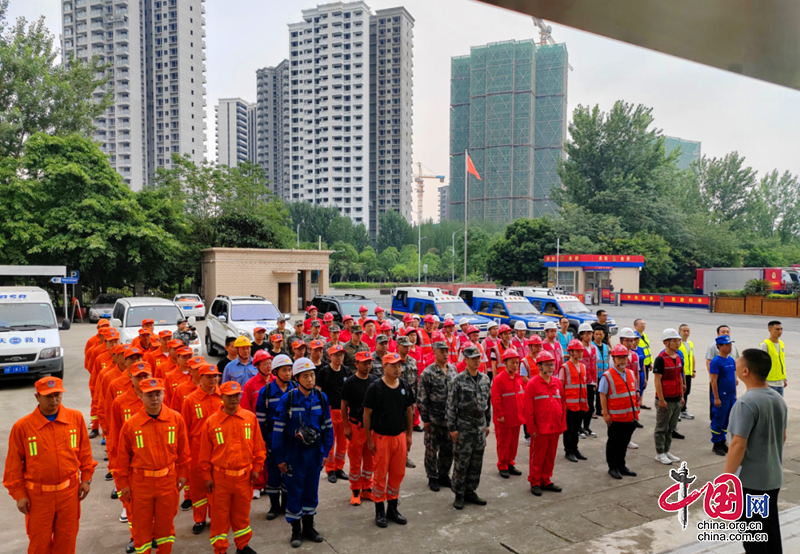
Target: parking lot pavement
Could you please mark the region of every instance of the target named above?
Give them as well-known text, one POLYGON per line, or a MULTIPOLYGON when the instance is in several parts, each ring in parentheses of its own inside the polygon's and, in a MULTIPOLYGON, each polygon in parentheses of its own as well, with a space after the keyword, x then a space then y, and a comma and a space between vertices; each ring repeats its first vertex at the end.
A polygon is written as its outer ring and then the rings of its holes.
MULTIPOLYGON (((319 544, 304 543, 303 551, 375 554, 376 544, 383 551, 475 553, 643 553, 669 551, 694 540, 690 528, 682 533, 675 515, 662 512, 655 500, 672 482, 667 475, 669 468, 655 462, 652 434, 656 416, 653 410, 642 412, 643 429, 637 430, 633 438, 640 448, 629 451, 628 464, 639 476, 616 481, 607 476, 604 458, 605 436, 602 419, 592 425, 599 438, 581 440, 580 449, 590 460, 576 464, 565 461, 561 452, 556 460, 554 479, 565 491, 536 498, 530 494, 525 476, 502 480, 497 473, 494 434, 489 435, 479 493, 490 502, 486 507, 469 506, 457 513, 452 507, 453 495, 445 490, 435 494, 427 489, 423 465, 423 434, 415 433, 411 456, 418 468, 408 470, 401 488, 401 511, 409 520, 408 526, 379 529, 373 523, 374 512, 368 502, 359 507, 350 507, 348 484, 322 481, 317 523, 327 542, 319 544)), ((766 335, 766 317, 713 314, 691 309, 663 309, 647 307, 606 308, 622 328, 640 316, 648 322, 648 333, 655 344, 663 328, 689 323, 697 354, 702 357, 719 324, 729 324, 739 349, 757 346, 766 335)), ((122 504, 109 498, 113 485, 102 480, 107 470, 98 438, 93 441, 94 458, 100 461, 90 496, 83 502, 78 551, 84 554, 123 552, 128 540, 128 527, 118 521, 122 504)), ((723 472, 724 460, 711 452, 708 412, 708 380, 702 363, 688 404, 696 419, 678 424, 687 439, 675 442, 673 452, 687 461, 691 471, 702 484, 723 472)), ((800 504, 800 433, 797 428, 800 399, 800 325, 794 320, 784 322, 790 385, 785 394, 790 407, 788 439, 784 454, 785 481, 780 498, 781 511, 800 504)), ((83 346, 94 331, 94 326, 78 324, 61 335, 66 357, 64 405, 82 410, 88 422, 88 373, 82 368, 83 346)), ((35 408, 32 381, 0 381, 0 455, 5 458, 9 431, 14 421, 35 408)), ((259 552, 289 552, 289 527, 284 520, 264 521, 269 502, 265 497, 252 502, 253 548, 259 552)), ((5 493, 0 503, 0 553, 21 553, 27 548, 23 516, 17 512, 12 498, 5 493)), ((207 534, 191 535, 191 513, 180 511, 176 519, 175 553, 211 552, 207 534)), ((517 462, 519 469, 527 468, 528 452, 522 442, 517 462)), ((690 511, 690 522, 696 523, 700 517, 695 503, 690 511)), ((387 308, 390 297, 369 294, 387 308)), ((651 384, 645 394, 651 406, 654 392, 651 384)), ((203 322, 197 324, 202 337, 203 322)))

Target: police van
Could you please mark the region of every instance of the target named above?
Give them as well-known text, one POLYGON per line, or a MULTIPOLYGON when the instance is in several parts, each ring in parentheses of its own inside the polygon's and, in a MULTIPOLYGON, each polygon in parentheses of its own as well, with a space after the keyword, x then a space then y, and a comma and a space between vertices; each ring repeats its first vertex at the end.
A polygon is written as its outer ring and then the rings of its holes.
MULTIPOLYGON (((38 287, 0 287, 0 378, 11 378, 29 376, 38 378, 43 374, 48 374, 63 379, 64 369, 63 350, 60 343, 59 328, 51 299, 46 291, 38 287)), ((62 320, 61 330, 67 330, 70 326, 69 320, 62 320)))
MULTIPOLYGON (((597 317, 593 311, 582 303, 577 297, 562 293, 553 289, 532 287, 509 287, 505 289, 507 293, 526 298, 533 306, 545 315, 552 315, 558 318, 565 317, 569 320, 569 330, 575 337, 578 327, 583 323, 591 324, 597 322, 597 317)), ((610 316, 607 321, 611 335, 617 335, 618 327, 610 316)))
POLYGON ((461 288, 458 295, 478 314, 508 325, 512 327, 518 322, 524 322, 528 331, 543 335, 545 322, 557 321, 557 318, 543 315, 522 296, 511 295, 500 289, 476 288, 461 288))
POLYGON ((392 304, 391 311, 392 315, 401 319, 408 313, 417 314, 423 317, 430 314, 437 315, 442 322, 445 314, 451 315, 457 325, 462 318, 466 318, 470 323, 478 328, 482 335, 486 335, 489 319, 475 314, 471 308, 459 297, 445 292, 438 288, 428 287, 402 287, 392 289, 392 304))

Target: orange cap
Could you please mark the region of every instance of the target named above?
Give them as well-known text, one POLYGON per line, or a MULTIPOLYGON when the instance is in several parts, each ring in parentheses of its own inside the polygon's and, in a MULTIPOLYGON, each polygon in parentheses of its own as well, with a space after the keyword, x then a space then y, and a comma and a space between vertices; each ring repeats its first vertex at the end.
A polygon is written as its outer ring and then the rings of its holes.
POLYGON ((183 343, 181 340, 177 339, 173 339, 168 342, 167 343, 168 348, 179 348, 183 347, 183 343))
POLYGON ((149 329, 143 328, 138 331, 139 336, 151 335, 152 333, 149 329))
POLYGON ((181 347, 183 348, 179 348, 176 352, 179 356, 193 356, 193 352, 191 348, 187 347, 181 347))
POLYGON ((163 330, 158 333, 159 338, 171 337, 172 335, 172 331, 168 330, 163 330))
POLYGON ((118 344, 111 348, 111 353, 117 355, 122 353, 127 349, 125 348, 128 345, 118 344))
POLYGON ((271 342, 275 343, 283 340, 283 335, 280 333, 274 333, 270 338, 271 342))
POLYGON ((152 370, 150 364, 143 362, 139 362, 130 367, 130 374, 133 376, 138 375, 142 373, 146 373, 152 375, 152 370))
POLYGON ((365 351, 361 351, 356 354, 356 361, 359 362, 367 361, 371 361, 372 359, 370 352, 365 351))
POLYGON ((191 368, 196 369, 203 365, 205 362, 205 360, 203 356, 195 356, 197 357, 193 357, 188 360, 188 366, 191 368))
POLYGON ((109 327, 110 323, 108 319, 102 318, 98 320, 97 327, 99 329, 103 327, 109 327))
POLYGON ((292 342, 291 346, 293 350, 302 346, 305 346, 305 342, 299 339, 292 342))
POLYGON ((382 359, 382 362, 384 365, 389 364, 396 363, 400 362, 401 359, 398 353, 389 353, 385 355, 384 355, 382 359))
POLYGON ((220 386, 220 395, 233 395, 242 393, 242 388, 237 381, 228 381, 220 386))
POLYGON ((154 320, 153 319, 147 318, 148 319, 144 319, 141 323, 142 326, 150 324, 154 324, 154 320))
POLYGON ((199 376, 208 375, 221 375, 221 373, 216 366, 211 364, 205 363, 199 367, 198 372, 199 376))
POLYGON ((253 333, 260 332, 266 332, 266 328, 259 326, 255 328, 254 329, 253 333))
POLYGON ((324 345, 323 341, 316 339, 318 340, 314 340, 310 341, 309 345, 310 349, 324 348, 324 345))
POLYGON ((142 350, 137 348, 130 348, 125 354, 125 358, 138 355, 143 356, 143 353, 144 354, 142 350))
POLYGON ((142 393, 147 393, 158 390, 165 391, 164 379, 152 378, 144 380, 140 383, 140 389, 142 393))
POLYGON ((61 393, 65 392, 63 385, 62 379, 50 376, 52 377, 44 377, 35 382, 35 386, 36 392, 41 395, 47 395, 61 392, 61 393))
POLYGON ((331 346, 328 350, 328 355, 331 356, 337 353, 345 351, 344 350, 344 349, 341 345, 337 344, 338 345, 331 346))

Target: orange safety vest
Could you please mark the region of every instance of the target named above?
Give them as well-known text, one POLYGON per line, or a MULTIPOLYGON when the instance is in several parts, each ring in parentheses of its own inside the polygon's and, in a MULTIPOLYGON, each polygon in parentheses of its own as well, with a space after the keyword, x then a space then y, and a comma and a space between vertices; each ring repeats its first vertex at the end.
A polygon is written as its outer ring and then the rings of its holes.
POLYGON ((612 421, 623 422, 630 422, 637 418, 638 406, 636 399, 635 381, 632 371, 626 369, 627 375, 625 381, 616 369, 610 369, 604 373, 608 381, 609 387, 607 397, 608 405, 608 413, 610 414, 612 421))
POLYGON ((445 334, 445 341, 448 345, 449 357, 449 362, 454 364, 458 362, 459 346, 460 341, 455 333, 450 341, 445 334))
POLYGON ((576 368, 572 362, 568 361, 564 367, 566 367, 564 388, 567 408, 570 411, 588 411, 588 405, 586 381, 586 370, 582 363, 576 368))

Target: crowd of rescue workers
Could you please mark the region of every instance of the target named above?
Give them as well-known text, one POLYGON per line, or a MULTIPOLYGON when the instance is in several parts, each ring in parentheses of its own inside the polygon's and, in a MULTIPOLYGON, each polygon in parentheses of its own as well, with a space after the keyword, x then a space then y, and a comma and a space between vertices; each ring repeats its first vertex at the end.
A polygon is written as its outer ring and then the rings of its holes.
MULTIPOLYGON (((494 422, 499 476, 506 480, 523 475, 516 463, 521 431, 530 449, 527 482, 534 497, 563 490, 551 480, 560 438, 568 462, 586 461, 579 444, 596 437, 597 422, 608 430, 605 453, 610 479, 637 476, 626 464, 626 451, 639 448, 632 440, 641 409, 650 410, 643 393, 651 380, 657 415, 654 437, 657 461, 668 465, 681 459, 672 452, 672 440, 685 438, 677 429, 679 419, 695 419, 686 408, 697 363, 688 325, 662 331, 660 345, 652 344, 642 318, 620 331, 618 344, 611 345, 606 313, 600 309, 596 323, 580 325, 573 337, 567 319, 544 326, 544 337, 528 334, 522 322, 512 327, 492 322, 485 337, 466 320, 407 314, 396 331, 379 306, 373 319, 363 305, 360 319, 344 316, 341 327, 311 306, 306 318, 295 321, 293 331, 282 316, 276 329, 255 328, 253 341, 244 336, 227 338, 227 356, 215 364, 193 354, 194 331, 182 323, 177 332, 154 332, 154 322, 146 319, 132 344, 121 344, 119 333, 103 318, 85 347, 85 368, 90 372, 91 424, 87 427, 80 412, 62 406, 63 381, 51 376, 35 382, 39 408, 13 425, 3 482, 25 515, 32 552, 74 552, 81 501, 89 491, 95 466, 89 440, 102 437, 109 469, 106 480, 115 482, 112 497, 123 503, 120 519, 131 528, 126 553, 170 553, 175 539, 174 519, 179 509, 193 512, 193 534, 201 534, 208 525, 214 552, 224 553, 232 540, 238 554, 252 554, 251 499, 269 497, 268 521, 284 516, 291 527, 291 547, 324 540, 314 525, 321 471, 331 483, 349 482, 351 506, 372 502, 376 526, 408 523, 397 507, 405 469, 416 467, 408 457, 415 431, 423 433, 424 464, 429 490, 452 489, 455 509, 488 504, 478 493, 487 434, 494 422)), ((712 452, 727 455, 727 421, 736 396, 736 352, 727 326, 720 326, 704 358, 711 379, 710 410, 712 452)), ((762 348, 785 368, 780 322, 772 322, 762 348)))

